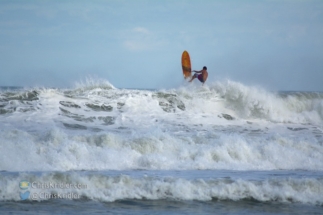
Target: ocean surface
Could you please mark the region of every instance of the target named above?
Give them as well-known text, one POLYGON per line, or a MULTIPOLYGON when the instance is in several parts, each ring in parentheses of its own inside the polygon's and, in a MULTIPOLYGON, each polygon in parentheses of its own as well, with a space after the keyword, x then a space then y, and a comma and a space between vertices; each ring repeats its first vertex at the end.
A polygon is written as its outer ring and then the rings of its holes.
POLYGON ((91 79, 80 83, 69 89, 0 87, 0 214, 217 214, 323 214, 323 92, 271 92, 259 87, 249 86, 233 81, 214 82, 201 86, 197 84, 184 84, 178 88, 161 90, 118 89, 107 81, 91 79))

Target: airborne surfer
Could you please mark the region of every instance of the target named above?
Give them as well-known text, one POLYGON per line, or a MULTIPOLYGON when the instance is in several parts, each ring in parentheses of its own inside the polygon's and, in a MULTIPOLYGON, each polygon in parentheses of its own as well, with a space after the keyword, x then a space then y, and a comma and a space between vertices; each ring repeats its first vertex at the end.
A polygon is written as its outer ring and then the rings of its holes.
POLYGON ((204 84, 208 77, 207 67, 205 65, 202 70, 198 71, 194 70, 192 71, 195 72, 195 73, 189 82, 192 82, 195 78, 199 78, 197 79, 204 84))

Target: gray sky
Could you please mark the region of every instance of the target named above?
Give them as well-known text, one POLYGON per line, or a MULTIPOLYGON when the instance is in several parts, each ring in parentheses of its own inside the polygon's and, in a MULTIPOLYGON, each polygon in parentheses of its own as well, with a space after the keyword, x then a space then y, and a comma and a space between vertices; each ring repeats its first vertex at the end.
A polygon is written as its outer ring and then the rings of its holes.
POLYGON ((69 87, 89 76, 107 80, 119 88, 163 88, 176 87, 183 84, 183 80, 180 62, 182 51, 187 50, 190 54, 193 69, 200 70, 204 66, 208 66, 209 82, 228 79, 248 85, 258 85, 273 90, 292 90, 323 91, 323 1, 301 0, 218 1, 206 0, 120 0, 62 1, 47 0, 31 1, 0 0, 0 86, 26 86, 69 87))

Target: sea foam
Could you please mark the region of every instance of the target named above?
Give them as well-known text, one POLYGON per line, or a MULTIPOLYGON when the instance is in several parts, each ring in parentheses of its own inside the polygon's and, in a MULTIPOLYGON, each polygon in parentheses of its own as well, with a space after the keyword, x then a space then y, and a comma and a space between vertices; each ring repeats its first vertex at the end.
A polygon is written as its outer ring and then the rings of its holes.
POLYGON ((17 175, 6 175, 0 178, 0 182, 1 192, 0 201, 21 201, 19 194, 23 191, 18 186, 21 181, 29 182, 28 190, 30 193, 29 200, 38 201, 44 201, 49 199, 58 197, 63 198, 78 198, 73 200, 85 199, 96 200, 104 202, 111 202, 119 200, 134 199, 159 200, 196 200, 200 201, 221 200, 231 200, 236 201, 250 199, 262 202, 267 202, 272 201, 284 203, 298 203, 318 205, 323 205, 322 199, 323 183, 322 179, 308 178, 276 178, 274 177, 263 180, 253 180, 229 178, 198 179, 167 176, 155 176, 151 175, 133 176, 118 174, 108 175, 103 173, 93 175, 90 173, 79 174, 73 173, 44 173, 36 175, 29 173, 21 173, 17 175))

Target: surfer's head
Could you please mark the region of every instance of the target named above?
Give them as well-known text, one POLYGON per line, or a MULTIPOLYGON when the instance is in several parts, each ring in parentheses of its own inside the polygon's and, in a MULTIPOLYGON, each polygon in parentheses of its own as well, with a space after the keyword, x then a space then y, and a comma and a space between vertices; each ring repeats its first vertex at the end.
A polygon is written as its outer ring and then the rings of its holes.
POLYGON ((207 70, 207 67, 205 66, 204 65, 203 70, 207 70))

